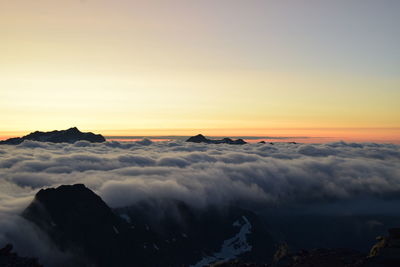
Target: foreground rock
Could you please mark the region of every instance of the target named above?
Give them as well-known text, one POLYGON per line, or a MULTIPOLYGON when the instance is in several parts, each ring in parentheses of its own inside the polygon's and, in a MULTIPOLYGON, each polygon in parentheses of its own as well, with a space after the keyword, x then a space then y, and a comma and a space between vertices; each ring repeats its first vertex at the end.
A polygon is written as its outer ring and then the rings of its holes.
POLYGON ((281 245, 276 252, 271 263, 270 264, 250 263, 238 260, 223 262, 210 265, 212 267, 400 267, 400 228, 389 229, 389 235, 385 237, 378 237, 378 242, 372 248, 368 256, 355 250, 343 248, 333 249, 325 249, 303 250, 293 253, 289 252, 289 247, 285 244, 281 245))
POLYGON ((99 196, 81 184, 71 185, 64 185, 57 188, 42 189, 36 195, 34 200, 24 211, 22 216, 28 220, 33 222, 47 233, 61 251, 69 251, 77 255, 80 260, 79 265, 85 265, 85 261, 93 262, 96 266, 101 264, 111 266, 110 258, 115 259, 115 263, 124 256, 121 250, 125 241, 123 235, 127 230, 120 220, 102 200, 99 196))
POLYGON ((350 267, 363 266, 360 265, 365 257, 365 254, 359 252, 351 249, 343 248, 338 248, 336 249, 322 249, 306 250, 302 250, 294 254, 286 255, 278 260, 273 264, 271 264, 271 267, 306 267, 313 266, 336 267, 350 267))
POLYGON ((238 260, 219 263, 209 266, 212 267, 363 267, 362 263, 365 258, 365 255, 356 251, 348 249, 317 249, 309 251, 303 250, 295 254, 280 255, 282 258, 274 259, 273 263, 251 263, 238 260))
POLYGON ((210 265, 208 266, 211 267, 270 267, 270 265, 269 264, 259 263, 250 263, 244 262, 240 260, 231 260, 233 261, 225 262, 221 262, 210 265))
POLYGON ((37 259, 33 258, 23 257, 18 256, 16 253, 12 252, 13 248, 12 244, 8 244, 4 247, 0 249, 0 266, 9 267, 43 267, 43 266, 39 264, 37 259))
POLYGON ((201 134, 198 134, 198 135, 191 137, 185 141, 188 142, 199 143, 218 144, 225 144, 240 145, 248 143, 246 142, 242 139, 233 140, 229 138, 224 138, 220 140, 216 140, 208 139, 201 134))
POLYGON ((389 235, 385 237, 380 237, 376 238, 379 240, 372 248, 369 256, 365 262, 365 267, 381 267, 385 266, 390 267, 400 266, 400 228, 393 228, 388 230, 389 235))
POLYGON ((16 145, 21 143, 26 140, 38 141, 42 142, 63 143, 63 142, 68 143, 72 143, 83 140, 91 142, 104 142, 105 138, 102 135, 89 132, 81 132, 75 127, 72 128, 58 131, 58 130, 47 132, 36 131, 27 135, 22 137, 12 138, 2 141, 0 141, 0 144, 5 144, 16 145))
MULTIPOLYGON (((35 224, 50 237, 56 247, 72 256, 64 266, 139 266, 143 267, 168 266, 182 266, 257 267, 384 267, 400 266, 400 229, 389 229, 389 236, 380 238, 378 243, 372 248, 369 256, 352 249, 321 249, 290 251, 288 246, 284 244, 276 248, 277 241, 271 237, 264 221, 254 213, 234 206, 196 208, 178 200, 157 198, 144 200, 128 207, 112 209, 97 195, 82 184, 75 184, 40 190, 33 201, 24 211, 22 216, 35 224)), ((8 256, 10 249, 4 250, 8 256)))
POLYGON ((75 256, 70 266, 187 266, 191 265, 202 266, 218 261, 227 260, 238 257, 251 261, 267 261, 272 255, 274 249, 272 240, 263 228, 256 215, 248 211, 233 207, 224 207, 224 209, 213 207, 198 209, 189 206, 183 202, 170 199, 157 199, 140 202, 133 206, 111 210, 102 199, 82 184, 64 185, 57 188, 43 189, 37 193, 34 200, 24 211, 22 216, 35 224, 46 233, 59 249, 75 256))

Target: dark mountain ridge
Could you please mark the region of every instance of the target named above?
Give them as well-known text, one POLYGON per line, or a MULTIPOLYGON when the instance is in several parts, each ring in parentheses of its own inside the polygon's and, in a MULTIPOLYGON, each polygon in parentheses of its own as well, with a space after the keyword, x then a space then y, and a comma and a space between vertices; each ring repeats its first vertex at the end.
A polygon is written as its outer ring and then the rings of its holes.
POLYGON ((89 132, 81 132, 77 127, 73 127, 66 130, 57 130, 46 132, 36 131, 25 136, 21 137, 11 138, 0 142, 0 144, 18 145, 19 144, 26 140, 29 140, 42 142, 63 143, 63 142, 68 143, 72 143, 83 140, 91 142, 105 142, 106 140, 102 135, 89 132))
POLYGON ((209 139, 202 135, 203 134, 199 134, 195 136, 193 136, 191 137, 186 140, 186 142, 201 143, 216 144, 223 144, 242 145, 248 143, 246 142, 242 139, 233 140, 229 138, 224 138, 220 140, 215 140, 209 139))

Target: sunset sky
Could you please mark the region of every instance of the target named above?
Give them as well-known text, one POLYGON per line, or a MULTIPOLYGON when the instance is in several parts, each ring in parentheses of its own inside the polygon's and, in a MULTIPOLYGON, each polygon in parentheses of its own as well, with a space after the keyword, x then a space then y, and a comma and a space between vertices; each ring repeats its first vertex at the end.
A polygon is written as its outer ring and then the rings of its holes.
POLYGON ((197 0, 56 0, 0 0, 0 136, 22 135, 35 130, 67 129, 72 126, 109 135, 191 135, 200 132, 212 135, 338 136, 344 139, 358 137, 362 140, 400 141, 400 0, 292 0, 197 0))

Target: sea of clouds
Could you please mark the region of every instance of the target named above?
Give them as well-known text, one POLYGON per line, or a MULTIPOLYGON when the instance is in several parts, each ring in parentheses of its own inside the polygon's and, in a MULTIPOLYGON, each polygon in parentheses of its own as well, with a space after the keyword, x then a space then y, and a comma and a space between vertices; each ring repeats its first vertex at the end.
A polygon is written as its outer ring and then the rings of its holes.
POLYGON ((248 144, 240 146, 221 144, 197 144, 178 141, 162 142, 154 142, 144 140, 136 142, 108 142, 95 144, 84 141, 80 141, 73 144, 60 144, 26 141, 19 145, 0 145, 0 247, 7 242, 13 242, 21 253, 32 254, 23 249, 30 246, 36 248, 35 255, 51 253, 55 257, 60 257, 52 247, 37 245, 48 241, 36 228, 18 216, 33 198, 36 192, 42 188, 53 187, 63 184, 83 183, 98 194, 112 208, 125 207, 150 198, 170 198, 182 200, 199 208, 212 204, 218 205, 239 204, 253 208, 256 212, 264 207, 283 212, 290 206, 290 212, 375 213, 399 214, 400 194, 400 146, 392 144, 356 143, 300 144, 279 143, 271 144, 248 144))

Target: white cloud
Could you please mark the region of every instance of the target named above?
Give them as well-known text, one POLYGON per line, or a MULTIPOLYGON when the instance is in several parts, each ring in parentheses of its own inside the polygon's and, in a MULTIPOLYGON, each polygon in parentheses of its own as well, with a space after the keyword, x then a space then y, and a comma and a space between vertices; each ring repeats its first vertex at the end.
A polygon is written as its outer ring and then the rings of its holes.
MULTIPOLYGON (((0 246, 11 238, 23 240, 19 226, 11 227, 21 211, 32 199, 35 193, 42 187, 53 187, 62 184, 83 183, 100 195, 111 207, 127 206, 148 198, 170 198, 179 199, 200 207, 207 204, 226 204, 234 202, 249 206, 255 204, 284 209, 293 205, 301 205, 303 210, 321 210, 321 205, 332 207, 331 211, 344 210, 354 212, 365 212, 365 208, 358 210, 360 199, 367 199, 372 203, 386 203, 384 212, 398 212, 398 205, 388 205, 400 201, 400 146, 389 144, 351 144, 347 143, 315 144, 248 144, 243 146, 195 144, 175 141, 155 143, 147 141, 125 143, 111 142, 94 144, 83 141, 72 144, 55 144, 26 141, 16 146, 4 145, 0 147, 0 246)), ((371 205, 371 212, 377 211, 371 205)), ((26 238, 36 237, 30 234, 26 238)))

